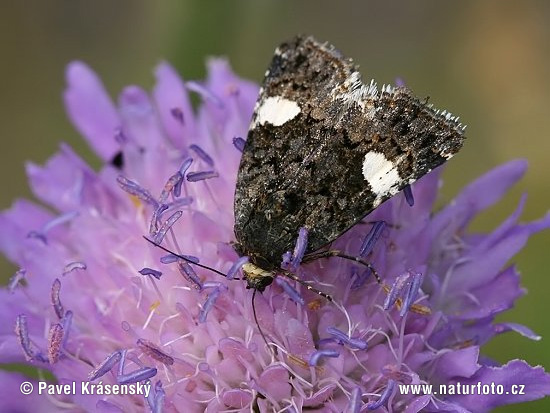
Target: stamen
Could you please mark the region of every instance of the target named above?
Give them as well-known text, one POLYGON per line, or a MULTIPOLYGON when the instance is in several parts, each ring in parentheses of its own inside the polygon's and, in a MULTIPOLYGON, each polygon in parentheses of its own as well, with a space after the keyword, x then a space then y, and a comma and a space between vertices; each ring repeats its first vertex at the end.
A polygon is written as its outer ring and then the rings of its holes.
POLYGON ((162 383, 159 379, 151 391, 147 400, 151 413, 162 413, 163 409, 164 401, 165 397, 165 393, 162 387, 162 383))
POLYGON ((153 236, 158 232, 159 228, 159 223, 162 213, 166 211, 168 209, 168 205, 164 204, 159 204, 157 208, 154 210, 150 220, 149 229, 149 236, 153 236))
POLYGON ((31 345, 28 333, 27 317, 23 314, 19 314, 16 320, 15 332, 19 340, 21 346, 25 354, 26 360, 30 361, 34 358, 35 354, 31 346, 31 345))
POLYGON ((19 269, 10 279, 7 288, 10 294, 14 294, 15 290, 22 280, 24 280, 26 275, 26 270, 24 269, 19 269))
POLYGON ((156 207, 158 203, 150 193, 149 191, 143 188, 135 182, 121 175, 117 176, 117 182, 121 188, 126 192, 130 194, 135 196, 147 204, 152 205, 156 207))
POLYGON ((246 142, 243 138, 239 137, 234 137, 233 140, 233 144, 237 150, 241 152, 241 154, 244 150, 244 149, 246 142))
POLYGON ((199 321, 200 323, 204 323, 209 312, 213 307, 221 291, 221 289, 217 288, 215 288, 208 296, 206 300, 199 313, 199 321))
POLYGON ((393 365, 386 365, 381 369, 382 373, 386 378, 394 380, 403 383, 408 384, 412 383, 412 379, 411 375, 400 370, 399 370, 397 366, 393 365))
POLYGON ((333 336, 340 344, 345 344, 352 348, 360 350, 366 350, 369 344, 364 340, 356 338, 352 338, 342 331, 334 327, 328 327, 327 332, 333 336))
POLYGON ((401 275, 396 279, 391 288, 384 302, 383 306, 384 310, 388 310, 395 304, 404 288, 408 285, 409 281, 409 272, 401 275))
POLYGON ((188 147, 196 153, 198 157, 211 167, 213 167, 214 163, 213 159, 205 152, 202 148, 195 144, 192 144, 188 147))
POLYGON ((48 358, 50 363, 54 364, 58 361, 60 354, 63 338, 64 333, 62 325, 57 322, 50 327, 48 341, 48 358))
MULTIPOLYGON (((173 209, 178 208, 192 204, 194 198, 190 197, 182 197, 184 198, 179 198, 167 204, 167 209, 173 209)), ((177 195, 173 195, 175 196, 179 196, 179 194, 177 195)))
POLYGON ((301 296, 296 289, 294 289, 287 281, 280 277, 275 277, 275 283, 282 287, 285 292, 292 300, 298 304, 302 305, 306 304, 304 300, 301 296))
POLYGON ((175 119, 183 125, 185 123, 184 120, 184 114, 181 108, 177 107, 170 109, 170 112, 173 118, 175 119))
POLYGON ((63 337, 62 346, 64 349, 68 340, 69 333, 72 323, 73 316, 73 312, 71 310, 67 310, 64 315, 63 319, 61 320, 64 333, 63 337))
POLYGON ((210 171, 193 172, 189 172, 186 177, 189 182, 195 182, 208 179, 215 178, 219 176, 218 172, 213 170, 208 170, 210 171))
POLYGON ((172 254, 168 254, 168 255, 163 256, 160 258, 160 262, 164 264, 170 264, 176 262, 180 259, 178 256, 172 254))
POLYGON ((220 109, 224 107, 223 102, 213 93, 208 89, 202 85, 197 82, 193 81, 189 81, 185 83, 187 89, 196 93, 200 95, 204 99, 210 101, 220 108, 220 109))
POLYGON ((69 222, 79 215, 77 211, 71 211, 60 215, 49 221, 38 231, 30 231, 27 236, 29 238, 36 238, 41 240, 45 244, 47 244, 47 240, 46 235, 50 230, 65 223, 69 222))
POLYGON ((297 268, 300 264, 302 260, 306 250, 308 241, 308 229, 302 226, 299 230, 299 234, 296 242, 291 263, 292 268, 297 268))
POLYGON ((226 279, 233 279, 235 275, 241 268, 244 264, 248 263, 249 259, 247 256, 242 256, 244 257, 241 257, 236 261, 233 264, 227 273, 226 279))
POLYGON ((93 370, 89 373, 88 377, 88 381, 93 381, 101 377, 110 371, 121 359, 122 355, 120 350, 118 350, 108 356, 93 370))
POLYGON ((195 285, 198 290, 202 289, 202 283, 200 279, 192 267, 186 262, 182 260, 178 260, 178 268, 180 272, 187 280, 191 282, 195 285))
POLYGON ((158 244, 162 243, 163 240, 165 236, 168 231, 181 217, 183 213, 182 211, 176 211, 164 222, 155 235, 153 239, 154 243, 158 244))
POLYGON ((393 393, 396 383, 395 381, 390 379, 388 382, 386 387, 380 397, 376 402, 372 402, 367 405, 368 410, 376 410, 387 402, 393 393))
POLYGON ((155 390, 155 404, 152 413, 162 413, 164 404, 165 396, 166 395, 164 389, 162 388, 162 384, 160 380, 156 382, 154 390, 155 390))
POLYGON ((174 365, 174 358, 170 356, 165 353, 153 343, 147 340, 139 338, 137 342, 138 347, 147 355, 156 360, 166 365, 174 365))
POLYGON ((360 249, 360 256, 365 257, 371 253, 376 243, 380 237, 385 228, 386 224, 384 221, 376 221, 373 225, 364 240, 360 249))
POLYGON ((403 189, 403 192, 406 200, 410 207, 414 206, 414 199, 412 189, 410 185, 406 185, 403 189))
POLYGON ((193 160, 192 158, 188 158, 186 159, 185 159, 181 166, 179 170, 179 172, 182 178, 174 185, 173 192, 173 197, 178 198, 181 194, 181 189, 184 181, 183 178, 185 174, 190 166, 192 164, 193 160))
POLYGON ((141 273, 140 274, 145 276, 148 275, 152 276, 158 280, 160 280, 161 276, 162 276, 162 272, 157 270, 152 269, 148 267, 145 267, 137 272, 141 273))
POLYGON ((126 361, 127 353, 128 353, 128 349, 124 349, 120 351, 121 355, 117 376, 117 377, 123 375, 124 373, 124 369, 126 361))
POLYGON ((363 286, 369 277, 372 273, 371 269, 367 267, 360 275, 356 269, 353 270, 352 278, 354 278, 351 286, 350 289, 355 290, 363 286))
POLYGON ((423 273, 413 273, 411 276, 412 280, 409 284, 408 288, 406 291, 404 302, 400 312, 400 316, 403 317, 408 310, 410 309, 412 304, 416 298, 418 292, 423 280, 423 273))
POLYGON ((348 412, 353 413, 360 413, 361 408, 362 406, 362 402, 361 398, 362 394, 362 389, 359 387, 355 387, 351 392, 349 405, 348 412))
POLYGON ((117 378, 117 382, 120 384, 127 384, 140 382, 149 379, 153 377, 157 374, 157 368, 144 367, 142 368, 127 374, 119 375, 117 378))
POLYGON ((164 186, 162 190, 158 201, 161 204, 165 204, 168 199, 169 196, 171 192, 172 193, 176 185, 183 179, 183 175, 178 171, 177 172, 170 176, 164 186))
POLYGON ((338 351, 334 350, 319 350, 314 352, 313 352, 310 357, 308 362, 309 366, 313 367, 317 366, 319 361, 321 357, 329 357, 334 358, 339 357, 340 353, 338 351))
POLYGON ((75 261, 65 265, 65 266, 63 270, 62 275, 65 275, 77 269, 83 270, 87 270, 87 265, 83 262, 79 261, 75 261))
POLYGON ((53 283, 51 291, 51 302, 58 319, 62 319, 64 315, 64 309, 62 304, 61 303, 59 293, 60 295, 60 289, 61 285, 60 281, 57 277, 53 283))

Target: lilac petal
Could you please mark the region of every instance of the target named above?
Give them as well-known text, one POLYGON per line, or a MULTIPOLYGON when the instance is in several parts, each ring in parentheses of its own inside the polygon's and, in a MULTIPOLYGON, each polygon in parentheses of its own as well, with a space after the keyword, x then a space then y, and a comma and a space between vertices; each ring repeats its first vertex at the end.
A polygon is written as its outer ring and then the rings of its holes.
POLYGON ((239 137, 234 137, 233 140, 233 144, 238 151, 242 153, 244 150, 246 142, 243 138, 239 137))
POLYGON ((112 353, 108 356, 93 370, 89 373, 88 378, 89 381, 93 381, 101 377, 110 371, 121 359, 122 355, 120 350, 112 353))
POLYGON ((48 341, 48 359, 51 364, 55 364, 58 360, 61 353, 62 344, 63 340, 64 332, 63 327, 60 323, 56 323, 50 326, 48 341))
MULTIPOLYGON (((471 377, 467 379, 461 379, 460 383, 466 385, 477 385, 478 381, 484 384, 494 383, 495 386, 502 385, 505 394, 490 394, 458 395, 448 396, 448 400, 459 404, 470 411, 483 412, 487 412, 499 406, 507 404, 523 402, 538 399, 550 395, 550 374, 545 373, 542 366, 532 367, 522 360, 513 360, 500 367, 493 367, 483 366, 471 377), (523 385, 524 394, 511 394, 513 385, 523 385)), ((516 386, 515 390, 523 390, 516 386)))
POLYGON ((249 259, 247 256, 242 256, 244 257, 241 257, 236 261, 233 264, 227 273, 226 279, 233 279, 236 274, 241 268, 244 264, 248 263, 249 259))
POLYGON ((117 376, 117 382, 120 384, 127 384, 140 382, 149 379, 153 377, 157 374, 157 369, 149 367, 144 367, 130 373, 117 376))
POLYGON ((139 338, 137 342, 138 347, 146 354, 152 358, 166 365, 174 365, 174 358, 170 356, 165 353, 153 343, 147 340, 139 338))
POLYGON ((302 305, 306 304, 304 300, 301 296, 296 289, 293 288, 287 281, 280 277, 275 277, 275 283, 282 287, 286 294, 296 303, 302 305))
POLYGON ((153 96, 157 108, 158 115, 167 134, 176 147, 183 147, 185 142, 195 135, 195 118, 187 91, 182 80, 172 66, 167 63, 163 62, 155 68, 156 84, 153 91, 153 96))
POLYGON ((62 319, 64 315, 64 309, 61 303, 59 295, 61 286, 61 281, 57 278, 56 278, 53 283, 51 291, 51 302, 58 319, 62 319))
POLYGON ((20 283, 25 279, 26 271, 25 269, 19 269, 10 279, 8 285, 8 290, 12 295, 15 291, 15 290, 20 283))
POLYGON ((471 220, 475 216, 481 211, 496 203, 525 173, 527 166, 527 162, 523 160, 516 160, 507 163, 490 171, 476 180, 465 188, 454 201, 435 215, 430 225, 434 234, 447 233, 456 233, 458 229, 464 228, 471 220))
POLYGON ((210 171, 190 172, 188 173, 186 177, 189 182, 195 182, 199 181, 218 177, 219 175, 217 171, 209 170, 210 171))
POLYGON ((328 350, 319 350, 312 353, 309 359, 308 364, 313 367, 318 365, 319 360, 323 357, 327 357, 336 358, 340 356, 339 352, 335 350, 331 350, 327 349, 328 350))
POLYGON ((350 413, 360 413, 360 412, 362 405, 362 389, 359 387, 355 387, 352 391, 350 397, 349 406, 347 410, 350 413))
POLYGON ((387 402, 393 393, 394 389, 395 389, 396 383, 395 381, 390 379, 388 382, 386 387, 380 397, 376 402, 372 402, 367 405, 368 410, 376 410, 387 402))
POLYGON ((418 413, 422 411, 428 405, 430 401, 432 396, 430 395, 424 395, 414 399, 407 404, 407 408, 405 409, 404 413, 418 413))
POLYGON ((373 225, 364 240, 360 249, 360 256, 365 257, 371 253, 376 243, 380 237, 385 228, 386 224, 384 221, 376 221, 373 225))
POLYGON ((161 276, 162 276, 162 272, 157 270, 152 269, 148 267, 145 267, 138 271, 138 272, 143 275, 150 275, 159 280, 160 280, 161 276))
POLYGON ((105 90, 100 80, 88 66, 81 62, 76 61, 69 64, 66 71, 67 88, 64 93, 64 99, 67 112, 73 124, 86 139, 95 152, 105 161, 112 159, 119 149, 118 145, 114 139, 115 131, 121 124, 115 106, 105 90))
POLYGON ((153 238, 153 242, 156 244, 161 244, 166 234, 172 227, 181 217, 183 213, 182 211, 176 211, 162 224, 158 231, 153 238))
POLYGON ((212 158, 199 146, 195 144, 193 144, 188 147, 192 150, 192 151, 196 153, 197 156, 208 165, 212 168, 214 166, 214 162, 212 158))
POLYGON ((229 408, 234 409, 243 409, 248 406, 249 406, 253 399, 253 397, 250 391, 246 391, 239 389, 230 389, 223 392, 221 396, 223 404, 229 408))
POLYGON ((403 189, 403 193, 407 202, 410 207, 414 206, 414 198, 411 186, 410 185, 406 185, 403 189))

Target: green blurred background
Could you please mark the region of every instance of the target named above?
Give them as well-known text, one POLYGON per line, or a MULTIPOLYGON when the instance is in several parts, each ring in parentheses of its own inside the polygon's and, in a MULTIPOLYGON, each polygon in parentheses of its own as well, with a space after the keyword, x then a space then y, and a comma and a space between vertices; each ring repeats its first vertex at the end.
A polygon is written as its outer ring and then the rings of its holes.
MULTIPOLYGON (((204 60, 211 55, 226 55, 238 74, 259 82, 276 45, 298 33, 312 34, 321 40, 328 40, 360 64, 364 79, 374 78, 380 83, 392 83, 398 75, 420 96, 430 96, 431 102, 460 116, 467 125, 468 140, 463 151, 447 166, 442 202, 449 200, 464 185, 480 174, 501 163, 517 157, 526 158, 531 162, 528 175, 504 201, 478 219, 473 227, 483 231, 492 228, 511 212, 523 192, 530 193, 523 220, 539 218, 549 209, 550 89, 550 2, 542 1, 304 1, 119 1, 41 1, 0 2, 0 39, 2 63, 0 67, 0 134, 4 147, 0 155, 0 208, 7 208, 15 197, 30 197, 23 166, 28 159, 42 164, 64 140, 71 145, 95 166, 97 161, 67 120, 61 99, 65 64, 74 59, 84 60, 98 72, 115 99, 124 85, 134 83, 150 88, 153 84, 152 69, 163 58, 174 64, 186 79, 204 77, 204 60)), ((502 319, 527 324, 544 338, 541 342, 532 342, 513 333, 502 335, 485 348, 485 353, 502 362, 515 358, 523 358, 533 365, 543 365, 550 371, 550 325, 548 321, 550 280, 547 258, 550 232, 536 235, 516 260, 523 275, 523 285, 530 292, 502 319)), ((549 412, 549 398, 532 403, 499 409, 504 412, 549 412)), ((3 278, 10 277, 15 268, 2 258, 0 270, 3 278)))

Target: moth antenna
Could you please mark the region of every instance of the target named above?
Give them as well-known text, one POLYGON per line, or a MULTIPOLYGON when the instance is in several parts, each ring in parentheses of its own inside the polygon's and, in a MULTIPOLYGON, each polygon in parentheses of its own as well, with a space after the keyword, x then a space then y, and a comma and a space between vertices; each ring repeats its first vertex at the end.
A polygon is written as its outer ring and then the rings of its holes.
POLYGON ((365 266, 370 269, 374 276, 378 284, 382 284, 381 278, 376 270, 372 264, 360 257, 349 255, 341 251, 337 250, 327 250, 316 253, 309 254, 305 256, 302 261, 306 263, 313 261, 317 259, 333 257, 338 257, 352 261, 357 262, 365 266))
POLYGON ((307 289, 323 297, 329 301, 332 302, 333 300, 331 296, 313 287, 305 281, 301 279, 296 275, 290 272, 284 271, 280 273, 286 277, 292 279, 292 280, 297 282, 303 286, 307 289))
MULTIPOLYGON (((198 263, 187 258, 180 254, 176 253, 165 247, 153 241, 145 236, 143 236, 143 238, 156 247, 160 248, 160 249, 181 259, 193 265, 195 265, 204 269, 209 270, 220 275, 224 277, 227 277, 227 275, 220 271, 214 268, 198 263)), ((235 280, 240 279, 238 278, 234 278, 235 280)))
POLYGON ((258 290, 254 289, 252 297, 252 306, 254 319, 257 325, 258 329, 259 332, 266 345, 270 350, 274 358, 276 355, 276 353, 272 346, 268 341, 258 321, 256 310, 255 301, 256 294, 258 290))

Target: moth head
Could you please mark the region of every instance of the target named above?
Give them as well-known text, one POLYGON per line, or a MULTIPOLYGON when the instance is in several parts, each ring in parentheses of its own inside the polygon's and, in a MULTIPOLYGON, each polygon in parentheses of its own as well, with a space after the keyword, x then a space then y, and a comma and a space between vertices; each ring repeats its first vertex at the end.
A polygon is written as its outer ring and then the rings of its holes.
POLYGON ((272 271, 265 270, 251 263, 247 263, 242 266, 242 270, 246 280, 247 284, 247 288, 257 290, 263 292, 267 286, 271 284, 276 274, 272 271))

